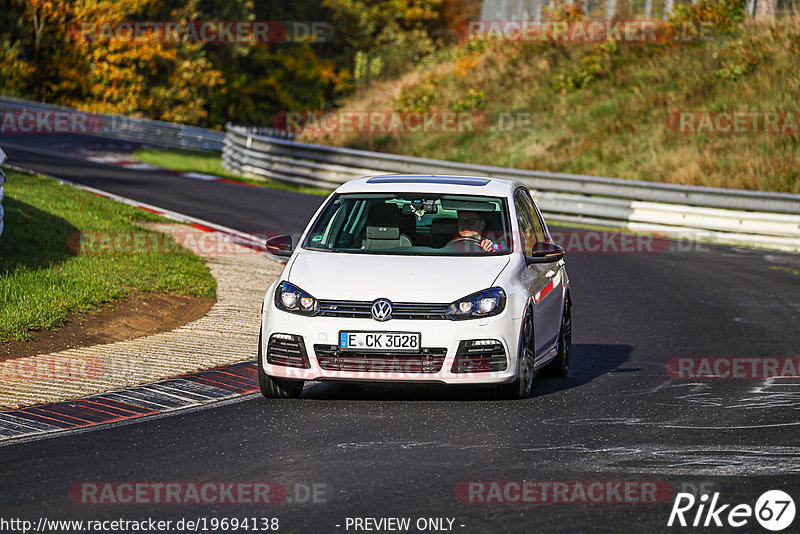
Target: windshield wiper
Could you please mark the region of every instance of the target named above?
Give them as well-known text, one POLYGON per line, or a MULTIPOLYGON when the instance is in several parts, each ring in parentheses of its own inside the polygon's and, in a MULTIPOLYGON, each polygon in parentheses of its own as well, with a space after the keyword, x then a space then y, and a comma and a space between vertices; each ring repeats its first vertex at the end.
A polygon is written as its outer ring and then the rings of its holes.
POLYGON ((344 252, 345 249, 337 248, 314 247, 313 247, 309 247, 309 249, 317 251, 327 252, 340 253, 344 252))

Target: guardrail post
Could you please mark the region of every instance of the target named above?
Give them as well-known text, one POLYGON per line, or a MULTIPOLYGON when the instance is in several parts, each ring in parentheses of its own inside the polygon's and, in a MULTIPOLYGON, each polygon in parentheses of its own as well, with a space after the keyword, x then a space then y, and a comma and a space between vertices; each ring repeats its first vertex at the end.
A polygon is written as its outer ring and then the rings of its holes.
POLYGON ((2 203, 3 198, 4 200, 4 190, 3 186, 5 181, 5 175, 3 170, 1 166, 5 161, 7 156, 4 151, 0 147, 0 236, 1 238, 3 233, 4 227, 4 209, 2 203))

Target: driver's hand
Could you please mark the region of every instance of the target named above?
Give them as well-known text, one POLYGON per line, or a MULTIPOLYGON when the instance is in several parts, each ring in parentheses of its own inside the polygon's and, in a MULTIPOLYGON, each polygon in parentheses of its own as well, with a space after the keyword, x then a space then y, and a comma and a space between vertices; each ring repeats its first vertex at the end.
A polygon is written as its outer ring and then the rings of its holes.
POLYGON ((494 252, 495 250, 495 246, 493 242, 491 240, 487 239, 483 239, 480 243, 480 247, 484 250, 488 252, 494 252))

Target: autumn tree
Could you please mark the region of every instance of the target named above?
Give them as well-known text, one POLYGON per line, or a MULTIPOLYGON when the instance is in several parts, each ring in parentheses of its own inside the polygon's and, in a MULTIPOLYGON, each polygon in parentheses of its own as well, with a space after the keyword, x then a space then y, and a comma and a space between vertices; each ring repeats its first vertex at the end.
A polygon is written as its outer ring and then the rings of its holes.
POLYGON ((11 9, 5 17, 4 38, 8 45, 1 54, 4 71, 12 75, 14 82, 4 81, 4 90, 29 98, 76 106, 95 111, 134 114, 180 122, 195 123, 205 122, 207 100, 213 90, 222 83, 221 73, 207 59, 200 43, 166 43, 155 32, 135 39, 115 36, 109 38, 87 30, 93 25, 114 28, 117 23, 135 20, 191 20, 196 14, 195 2, 148 0, 11 0, 11 9))
POLYGON ((455 25, 466 16, 461 0, 259 0, 119 0, 6 0, 0 18, 0 93, 98 111, 132 114, 178 122, 220 127, 227 121, 268 126, 279 112, 330 109, 356 86, 354 79, 393 74, 403 70, 453 38, 455 25), (154 31, 134 39, 92 30, 92 25, 116 28, 118 24, 139 21, 328 21, 333 31, 324 42, 266 42, 212 43, 192 41, 170 42, 154 31))
POLYGON ((392 75, 403 71, 444 44, 451 42, 455 39, 455 26, 464 13, 453 0, 322 0, 332 10, 336 32, 347 44, 346 56, 350 58, 357 78, 361 76, 392 75))

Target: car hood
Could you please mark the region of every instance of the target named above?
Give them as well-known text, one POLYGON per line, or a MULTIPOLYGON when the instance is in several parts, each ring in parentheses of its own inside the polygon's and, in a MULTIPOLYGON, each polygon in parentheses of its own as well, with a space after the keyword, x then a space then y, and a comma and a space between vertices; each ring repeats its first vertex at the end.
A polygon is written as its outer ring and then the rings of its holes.
POLYGON ((444 257, 356 254, 303 251, 294 260, 289 275, 289 281, 319 299, 369 301, 379 298, 386 298, 395 302, 447 303, 491 286, 510 260, 510 255, 467 257, 444 257))

